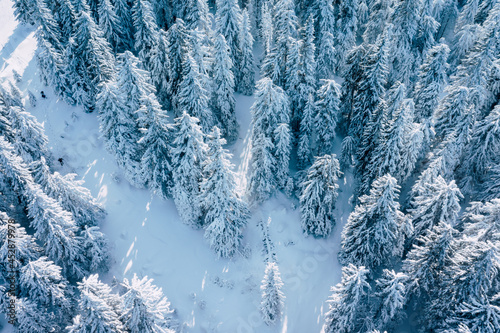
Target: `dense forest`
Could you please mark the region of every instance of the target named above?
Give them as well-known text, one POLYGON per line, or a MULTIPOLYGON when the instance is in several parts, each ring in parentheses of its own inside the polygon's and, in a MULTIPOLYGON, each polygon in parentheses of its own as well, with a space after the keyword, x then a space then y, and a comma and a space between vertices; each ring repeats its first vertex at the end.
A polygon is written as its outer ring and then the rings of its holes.
MULTIPOLYGON (((35 28, 37 64, 42 82, 60 99, 98 118, 100 138, 130 185, 175 203, 181 221, 202 232, 215 258, 236 260, 242 253, 244 235, 252 214, 279 192, 297 202, 303 236, 327 240, 338 227, 334 212, 344 174, 353 174, 352 211, 342 229, 338 259, 342 266, 340 282, 326 295, 322 333, 395 332, 408 315, 417 313, 413 329, 424 332, 500 333, 500 0, 483 0, 14 0, 15 16, 21 24, 35 28), (251 159, 245 192, 239 190, 230 148, 241 132, 236 110, 236 94, 253 96, 249 148, 251 159)), ((107 212, 74 173, 58 173, 44 126, 26 110, 28 101, 34 108, 39 98, 32 91, 25 99, 13 81, 0 89, 0 310, 17 332, 105 333, 110 332, 184 332, 162 290, 148 277, 121 278, 110 285, 100 281, 111 265, 107 236, 99 228, 107 212)), ((262 275, 260 313, 269 327, 281 321, 286 294, 268 223, 261 223, 265 271, 262 275)))

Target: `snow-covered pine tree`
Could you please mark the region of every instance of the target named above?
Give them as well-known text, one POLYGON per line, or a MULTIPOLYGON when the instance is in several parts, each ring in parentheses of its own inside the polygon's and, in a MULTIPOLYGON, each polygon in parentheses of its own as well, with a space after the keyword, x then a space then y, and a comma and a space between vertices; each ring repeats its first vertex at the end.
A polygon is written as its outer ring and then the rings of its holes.
POLYGON ((22 23, 29 24, 33 25, 35 22, 35 12, 36 8, 34 5, 34 1, 32 0, 14 0, 13 2, 14 14, 17 20, 21 22, 22 23))
POLYGON ((192 0, 191 5, 187 8, 187 12, 185 17, 187 28, 191 30, 198 29, 203 32, 204 36, 204 40, 207 41, 211 39, 213 34, 212 30, 212 26, 213 16, 210 12, 209 7, 207 0, 192 0))
POLYGON ((422 11, 420 14, 420 21, 418 25, 418 29, 413 45, 416 49, 418 51, 417 56, 417 61, 421 62, 422 58, 426 58, 427 51, 432 47, 434 47, 436 43, 435 37, 440 26, 433 15, 433 11, 437 8, 434 5, 436 2, 432 0, 422 0, 422 11))
POLYGON ((341 74, 345 73, 346 63, 347 62, 346 57, 351 49, 355 46, 356 37, 358 26, 357 18, 358 4, 359 4, 358 0, 350 0, 340 3, 338 10, 338 15, 335 39, 335 70, 337 74, 341 74))
POLYGON ((436 136, 441 139, 444 138, 457 127, 457 120, 461 118, 467 111, 469 95, 469 89, 465 87, 453 85, 449 85, 445 90, 447 94, 442 100, 434 115, 435 121, 436 136))
POLYGON ((417 160, 420 154, 423 137, 420 127, 413 123, 414 104, 412 99, 408 99, 403 102, 401 107, 393 116, 382 133, 382 141, 373 155, 373 158, 369 167, 375 169, 372 174, 376 177, 389 173, 395 177, 402 184, 411 174, 415 166, 417 160))
POLYGON ((123 44, 122 39, 123 39, 120 25, 119 24, 115 9, 113 5, 110 0, 103 0, 98 4, 99 22, 99 27, 105 37, 110 45, 112 50, 116 53, 117 49, 120 44, 123 44))
POLYGON ((171 326, 171 316, 173 312, 170 308, 170 303, 164 295, 161 288, 156 287, 153 283, 153 279, 150 279, 146 276, 140 280, 135 273, 131 280, 125 279, 121 285, 124 289, 124 293, 121 297, 121 302, 120 311, 122 314, 120 317, 127 331, 131 333, 173 333, 174 331, 171 326))
POLYGON ((56 50, 62 50, 62 40, 61 31, 57 23, 54 18, 53 13, 48 7, 48 5, 45 1, 41 0, 33 0, 34 16, 34 20, 39 27, 40 33, 54 46, 56 50))
POLYGON ((174 110, 177 110, 178 100, 177 96, 179 89, 179 85, 182 79, 183 68, 182 65, 188 49, 188 41, 189 37, 183 20, 181 18, 177 18, 174 24, 167 30, 168 54, 170 60, 168 74, 169 81, 168 82, 168 93, 170 96, 174 110))
POLYGON ((73 333, 84 333, 92 331, 98 333, 124 333, 126 330, 120 318, 121 313, 118 312, 120 300, 118 295, 112 293, 111 288, 100 281, 97 274, 86 277, 80 282, 78 282, 78 289, 80 292, 78 303, 78 313, 73 320, 73 325, 67 327, 68 332, 73 333))
POLYGON ((270 232, 269 227, 272 221, 270 217, 268 217, 267 223, 262 220, 258 223, 261 229, 262 235, 262 254, 264 257, 264 262, 267 263, 270 261, 275 262, 277 262, 275 247, 273 242, 270 237, 270 232))
POLYGON ((206 132, 214 125, 215 120, 211 110, 209 107, 209 93, 203 85, 202 77, 200 74, 198 65, 192 56, 191 51, 188 51, 185 56, 184 60, 182 64, 183 72, 181 81, 179 85, 179 89, 177 97, 178 103, 176 113, 180 116, 183 112, 187 112, 191 116, 199 119, 203 131, 206 132))
POLYGON ((500 106, 497 105, 490 113, 489 115, 479 122, 478 122, 473 131, 471 140, 468 145, 464 160, 461 166, 460 174, 462 178, 462 187, 465 193, 471 193, 475 187, 490 179, 489 171, 499 164, 500 151, 498 150, 500 146, 500 106))
POLYGON ((272 3, 268 0, 264 0, 261 9, 260 17, 261 15, 261 21, 257 20, 257 24, 261 23, 260 24, 260 36, 263 44, 264 50, 264 54, 263 58, 265 58, 271 50, 272 45, 273 41, 273 34, 272 9, 272 3))
POLYGON ((63 93, 68 94, 68 91, 71 91, 71 87, 66 87, 64 77, 64 64, 62 55, 58 52, 48 40, 40 34, 37 34, 37 43, 36 58, 40 71, 40 77, 42 82, 46 85, 50 85, 56 93, 62 95, 63 93))
POLYGON ((158 33, 158 38, 157 43, 153 44, 150 54, 149 70, 151 74, 151 82, 156 88, 156 94, 158 99, 164 108, 170 107, 170 96, 168 92, 169 78, 169 72, 170 60, 168 52, 168 47, 167 34, 164 30, 160 29, 158 33))
POLYGON ((75 26, 74 33, 74 43, 72 43, 68 54, 72 57, 74 62, 66 63, 66 67, 65 72, 68 80, 74 84, 71 86, 72 96, 76 102, 84 106, 86 112, 92 112, 95 107, 95 99, 98 93, 98 86, 100 82, 110 80, 114 74, 114 58, 111 52, 111 48, 101 31, 87 11, 83 10, 78 15, 75 26), (76 82, 70 76, 79 76, 76 82))
POLYGON ((409 241, 410 245, 419 237, 425 234, 434 226, 440 223, 445 223, 449 225, 455 225, 460 209, 460 201, 463 196, 454 181, 446 182, 441 176, 437 176, 432 182, 423 185, 422 194, 414 197, 411 203, 412 208, 410 211, 410 216, 414 227, 414 231, 409 241))
POLYGON ((406 282, 408 278, 404 273, 397 273, 393 270, 384 269, 382 277, 376 280, 377 290, 375 294, 379 300, 379 305, 374 315, 375 326, 381 329, 391 327, 399 322, 404 315, 402 310, 407 302, 407 297, 406 282))
POLYGON ((122 36, 118 49, 120 52, 124 52, 126 50, 133 50, 134 44, 134 29, 131 8, 127 0, 114 0, 113 4, 122 36))
POLYGON ((338 195, 338 191, 339 187, 338 182, 339 178, 342 174, 339 163, 335 155, 325 155, 316 158, 312 166, 308 169, 306 178, 301 186, 302 193, 300 197, 301 213, 301 222, 304 233, 310 234, 316 237, 327 237, 330 233, 336 222, 333 213, 338 195))
POLYGON ((247 9, 243 9, 241 37, 240 44, 241 56, 240 63, 234 65, 239 65, 239 72, 240 78, 236 81, 238 81, 238 91, 246 95, 252 95, 255 87, 255 75, 253 53, 253 44, 254 40, 252 35, 249 15, 247 9))
POLYGON ((108 242, 104 235, 97 226, 84 226, 82 230, 80 230, 79 237, 81 239, 83 252, 92 254, 91 256, 86 258, 85 263, 86 267, 89 272, 94 272, 100 270, 105 271, 109 268, 110 260, 109 249, 108 242))
POLYGON ((313 95, 309 94, 307 101, 304 108, 302 112, 302 116, 300 122, 299 142, 298 147, 297 155, 298 159, 298 164, 300 168, 306 168, 310 166, 312 159, 312 140, 314 124, 314 115, 317 114, 313 95))
POLYGON ((151 52, 155 44, 158 43, 158 28, 151 4, 148 0, 136 0, 132 8, 132 13, 133 25, 135 33, 134 36, 135 44, 134 46, 139 58, 142 62, 145 68, 150 68, 151 52))
POLYGON ((201 184, 201 206, 204 212, 204 224, 207 225, 205 236, 209 241, 211 247, 216 253, 218 257, 226 258, 231 257, 237 252, 241 242, 242 235, 242 231, 247 222, 249 215, 249 211, 245 202, 244 203, 237 192, 235 175, 232 170, 234 166, 230 163, 231 155, 222 147, 225 143, 225 139, 221 138, 220 130, 215 126, 209 136, 208 147, 207 160, 204 164, 203 170, 205 177, 201 184))
POLYGON ((416 49, 413 48, 413 40, 417 37, 418 25, 420 21, 420 15, 422 11, 422 4, 421 0, 406 0, 397 2, 391 16, 391 21, 394 27, 393 43, 390 52, 391 57, 389 62, 393 69, 389 81, 390 82, 400 81, 409 87, 413 77, 414 67, 416 64, 416 49))
MULTIPOLYGON (((303 41, 292 38, 290 40, 288 59, 286 61, 286 84, 285 89, 290 101, 290 107, 292 115, 292 127, 294 131, 299 131, 300 122, 302 113, 300 109, 300 103, 303 102, 300 90, 303 79, 303 68, 301 52, 303 41)), ((273 82, 276 82, 276 77, 272 77, 274 73, 269 73, 269 77, 273 79, 273 82)), ((264 63, 261 68, 263 68, 268 64, 264 63)))
POLYGON ((398 201, 399 193, 399 187, 395 178, 387 174, 374 181, 370 193, 359 198, 359 203, 349 217, 347 223, 342 232, 341 250, 339 255, 342 262, 374 268, 384 264, 390 263, 393 258, 401 257, 405 238, 408 234, 408 221, 401 211, 398 201))
POLYGON ((54 12, 54 18, 58 24, 61 31, 62 43, 65 44, 71 36, 76 19, 76 14, 74 6, 71 0, 57 0, 58 8, 54 12))
POLYGON ((15 297, 8 300, 10 301, 14 301, 16 305, 16 321, 15 325, 18 332, 27 333, 42 333, 54 331, 60 329, 57 324, 58 319, 53 313, 49 312, 46 308, 41 306, 35 302, 26 298, 19 298, 15 297))
POLYGON ((171 151, 173 170, 172 170, 174 185, 172 192, 175 203, 182 221, 187 224, 194 226, 201 226, 200 184, 203 177, 203 171, 202 166, 206 159, 206 146, 204 142, 204 135, 199 124, 199 120, 184 112, 181 118, 175 118, 175 137, 171 151))
POLYGON ((260 310, 264 322, 268 325, 273 325, 280 321, 284 305, 285 296, 281 290, 283 283, 281 279, 278 266, 275 261, 269 261, 266 265, 265 274, 261 286, 262 294, 261 299, 260 310))
POLYGON ((260 203, 268 199, 274 191, 276 184, 276 175, 275 171, 276 165, 276 159, 273 154, 274 146, 270 138, 263 133, 253 134, 252 138, 251 155, 252 153, 251 172, 250 179, 247 192, 250 200, 256 203, 260 203))
POLYGON ((389 52, 391 44, 391 33, 392 27, 388 26, 383 34, 378 38, 377 43, 368 50, 367 54, 366 65, 362 68, 363 73, 360 78, 359 85, 354 99, 352 117, 349 127, 349 134, 359 142, 360 142, 365 127, 369 124, 370 120, 375 121, 379 121, 382 119, 370 119, 375 112, 384 95, 388 72, 388 64, 389 52))
MULTIPOLYGON (((25 264, 20 270, 19 288, 20 290, 19 297, 25 297, 33 301, 42 306, 53 309, 60 315, 65 315, 69 314, 71 310, 70 301, 68 297, 68 282, 61 274, 61 268, 55 264, 46 257, 41 257, 25 264)), ((65 321, 62 317, 60 321, 65 321)))
POLYGON ((376 0, 370 2, 369 9, 369 18, 366 24, 364 33, 363 34, 363 41, 366 43, 371 44, 375 43, 378 38, 383 32, 386 25, 389 20, 391 12, 391 1, 387 0, 376 0))
POLYGON ((172 129, 168 123, 166 111, 162 110, 154 95, 150 95, 146 107, 145 113, 149 115, 150 121, 149 127, 143 137, 139 140, 139 144, 145 147, 144 153, 141 158, 140 167, 140 176, 143 182, 148 184, 149 189, 162 198, 166 199, 170 196, 172 185, 172 171, 170 150, 169 145, 171 141, 172 129))
POLYGON ((435 295, 435 289, 441 282, 444 269, 446 266, 451 264, 452 256, 455 250, 455 237, 457 237, 457 233, 452 226, 446 223, 438 223, 418 239, 406 256, 403 262, 403 271, 408 277, 407 290, 408 296, 422 296, 424 300, 435 295))
POLYGON ((48 143, 48 139, 44 132, 43 126, 38 122, 34 116, 22 109, 16 106, 9 107, 9 118, 11 125, 11 129, 14 135, 13 139, 14 141, 13 146, 17 154, 21 156, 27 163, 37 160, 44 156, 49 156, 48 143))
POLYGON ((292 134, 289 125, 285 123, 280 123, 277 127, 274 132, 275 146, 274 156, 276 157, 276 177, 279 188, 283 190, 288 194, 291 192, 291 186, 293 186, 293 182, 289 176, 289 166, 291 151, 292 134))
POLYGON ((238 129, 238 125, 235 114, 235 100, 233 95, 235 86, 232 61, 230 57, 230 51, 223 35, 219 34, 215 39, 214 50, 213 86, 213 100, 212 102, 214 113, 218 118, 221 125, 222 134, 230 141, 237 139, 238 129))
POLYGON ((339 120, 340 112, 339 108, 340 104, 340 86, 333 80, 324 80, 323 84, 317 93, 318 97, 316 104, 316 113, 314 117, 314 123, 317 130, 317 137, 316 144, 319 154, 330 153, 332 149, 335 136, 335 131, 339 120))
POLYGON ((318 1, 319 9, 319 14, 316 19, 318 27, 317 36, 317 60, 318 76, 324 79, 329 78, 335 71, 335 11, 332 3, 328 2, 318 1))
POLYGON ((31 163, 30 168, 35 182, 39 184, 47 195, 58 201, 63 209, 73 214, 73 217, 78 226, 83 227, 84 225, 95 226, 104 218, 105 212, 102 206, 92 196, 89 190, 83 186, 84 180, 76 180, 76 174, 67 174, 63 176, 57 172, 52 174, 43 156, 39 160, 31 163))
POLYGON ((213 70, 213 53, 214 55, 213 46, 213 41, 207 41, 203 40, 204 37, 203 32, 198 29, 194 29, 189 31, 189 50, 191 53, 193 58, 198 66, 198 70, 203 87, 207 90, 207 94, 211 100, 212 94, 212 81, 211 74, 213 70))
POLYGON ((224 36, 230 51, 230 56, 234 66, 234 74, 236 82, 236 88, 239 90, 241 74, 239 65, 240 66, 242 58, 242 51, 240 48, 240 42, 242 39, 242 15, 238 0, 217 0, 217 6, 215 22, 216 22, 216 30, 217 34, 221 34, 224 36))
POLYGON ((332 294, 328 299, 329 309, 325 316, 325 323, 322 330, 326 333, 352 333, 362 331, 365 326, 367 320, 369 320, 369 300, 371 287, 368 281, 369 274, 369 270, 362 266, 357 267, 351 264, 342 267, 342 279, 340 283, 331 288, 332 294))

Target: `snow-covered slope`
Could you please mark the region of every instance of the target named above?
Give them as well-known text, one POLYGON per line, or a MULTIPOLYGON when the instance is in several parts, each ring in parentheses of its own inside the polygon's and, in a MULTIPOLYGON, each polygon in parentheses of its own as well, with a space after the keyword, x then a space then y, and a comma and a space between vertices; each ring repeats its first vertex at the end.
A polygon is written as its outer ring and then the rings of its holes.
MULTIPOLYGON (((337 260, 341 229, 352 209, 350 202, 352 178, 342 180, 341 191, 337 206, 337 225, 332 236, 325 240, 306 237, 301 232, 299 217, 298 202, 289 200, 281 194, 252 211, 253 215, 245 232, 244 242, 247 252, 231 260, 218 260, 204 239, 202 230, 195 230, 181 223, 172 200, 164 201, 151 195, 148 191, 132 188, 123 178, 111 155, 106 152, 99 136, 96 114, 87 114, 79 107, 72 107, 59 100, 51 89, 41 84, 34 54, 36 47, 33 28, 21 25, 15 22, 10 0, 0 0, 0 83, 7 87, 8 80, 13 80, 12 69, 22 74, 22 81, 19 85, 29 111, 44 125, 53 155, 52 164, 55 170, 65 173, 76 172, 109 213, 102 227, 112 246, 112 255, 115 261, 110 271, 103 279, 107 282, 136 274, 154 278, 156 284, 162 288, 176 310, 182 332, 319 332, 323 323, 323 315, 327 308, 326 300, 330 293, 330 287, 340 281, 340 266, 337 260), (283 321, 275 327, 267 327, 261 319, 258 310, 260 299, 260 284, 264 274, 264 265, 261 253, 261 234, 257 223, 272 218, 270 228, 272 240, 275 244, 286 297, 283 321), (28 89, 38 97, 37 107, 32 108, 28 102, 28 89), (39 98, 42 90, 46 93, 47 99, 39 98), (63 159, 63 166, 57 161, 59 157, 63 159)), ((239 140, 229 147, 233 154, 240 188, 244 190, 249 159, 249 144, 250 108, 254 98, 237 95, 237 115, 241 126, 239 140)))

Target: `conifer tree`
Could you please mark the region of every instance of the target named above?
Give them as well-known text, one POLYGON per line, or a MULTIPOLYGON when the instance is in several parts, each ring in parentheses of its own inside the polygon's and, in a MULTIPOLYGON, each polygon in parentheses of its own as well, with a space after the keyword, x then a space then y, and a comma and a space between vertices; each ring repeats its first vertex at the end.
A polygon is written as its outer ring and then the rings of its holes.
POLYGON ((35 16, 34 18, 36 8, 31 0, 14 0, 13 2, 14 14, 17 20, 21 22, 22 23, 29 24, 33 25, 35 22, 34 23, 35 16))
POLYGON ((413 209, 410 210, 410 214, 414 228, 413 234, 411 238, 413 241, 424 234, 434 226, 440 223, 445 223, 449 225, 454 225, 460 209, 460 200, 463 196, 454 181, 447 183, 441 176, 437 176, 433 182, 425 184, 421 195, 414 197, 412 204, 413 209))
POLYGON ((212 30, 212 26, 213 16, 210 12, 207 0, 192 0, 192 2, 188 9, 188 11, 185 18, 188 29, 193 30, 198 28, 199 30, 203 32, 205 42, 207 42, 211 39, 213 34, 212 30))
POLYGON ((335 36, 334 38, 335 30, 335 17, 334 8, 332 4, 328 2, 319 2, 319 15, 317 19, 318 23, 317 54, 317 62, 318 74, 320 78, 329 78, 335 71, 335 36))
POLYGON ((214 112, 217 116, 221 124, 221 129, 223 134, 230 142, 237 138, 238 126, 235 115, 235 100, 233 95, 235 86, 232 61, 230 57, 230 51, 223 35, 219 34, 215 39, 214 52, 213 92, 213 100, 214 112))
POLYGON ((262 294, 261 299, 260 310, 264 322, 268 325, 272 325, 280 321, 284 305, 284 301, 285 297, 281 289, 283 287, 277 263, 273 261, 269 261, 266 265, 265 275, 261 286, 262 294))
POLYGON ((391 2, 387 0, 376 0, 369 3, 369 17, 367 22, 365 28, 363 35, 363 41, 366 43, 373 44, 383 32, 386 24, 389 20, 391 11, 390 12, 391 2))
POLYGON ((396 324, 403 316, 402 312, 407 300, 406 282, 408 278, 404 273, 397 273, 392 270, 384 269, 382 277, 376 280, 377 289, 376 296, 380 299, 380 304, 374 316, 374 321, 376 322, 376 326, 380 328, 384 328, 391 324, 396 324))
POLYGON ((447 136, 450 132, 454 130, 458 124, 458 120, 467 112, 469 93, 469 89, 465 87, 453 85, 449 85, 445 90, 447 94, 443 99, 440 104, 434 115, 435 121, 436 136, 441 139, 447 136))
POLYGON ((40 33, 54 46, 56 50, 61 50, 62 46, 61 44, 62 40, 61 31, 57 23, 54 18, 53 13, 48 7, 44 1, 40 0, 34 0, 32 4, 34 11, 34 21, 38 24, 40 33))
POLYGON ((314 123, 317 133, 316 145, 319 154, 326 154, 331 152, 333 147, 333 141, 335 137, 335 132, 340 114, 340 86, 333 80, 324 80, 322 85, 317 94, 318 95, 318 99, 316 103, 316 113, 314 117, 314 123))
POLYGON ((316 113, 315 106, 315 102, 312 94, 309 94, 309 97, 305 106, 300 124, 300 129, 298 150, 297 154, 299 163, 298 163, 301 168, 306 168, 310 165, 312 158, 311 147, 314 122, 313 118, 316 113))
POLYGON ((214 125, 215 121, 212 112, 209 108, 209 95, 207 90, 203 86, 202 78, 200 74, 198 65, 195 60, 194 60, 190 51, 188 51, 185 57, 182 65, 183 71, 182 79, 179 85, 179 91, 177 96, 178 100, 178 105, 177 114, 181 114, 181 112, 186 112, 190 115, 199 119, 203 131, 206 132, 214 125))
POLYGON ((274 146, 270 138, 263 133, 258 133, 253 136, 251 149, 252 159, 251 165, 252 169, 247 192, 250 198, 256 203, 260 203, 268 199, 274 191, 276 184, 275 173, 276 159, 273 154, 274 146))
POLYGON ((236 81, 236 87, 240 87, 240 83, 239 80, 241 76, 240 70, 240 66, 242 58, 242 51, 240 48, 240 42, 242 39, 242 14, 237 0, 217 0, 217 7, 215 23, 216 21, 216 30, 217 34, 221 34, 224 36, 230 51, 230 56, 234 66, 234 73, 236 81))
POLYGON ((135 44, 134 46, 140 59, 146 68, 150 67, 151 53, 154 46, 158 41, 158 27, 156 24, 155 16, 152 9, 151 4, 148 0, 136 0, 132 8, 132 14, 133 24, 135 32, 134 36, 135 44))
POLYGON ((391 262, 391 258, 396 258, 402 256, 403 244, 404 240, 408 233, 407 221, 403 213, 399 210, 400 206, 397 201, 399 196, 399 186, 393 177, 388 174, 377 179, 372 185, 369 195, 365 195, 359 198, 360 203, 356 206, 354 211, 350 215, 342 233, 340 257, 344 263, 351 263, 357 265, 366 265, 366 267, 377 267, 383 264, 391 262))
POLYGON ((206 158, 206 147, 204 141, 204 135, 199 125, 199 120, 184 112, 182 117, 175 119, 175 138, 171 149, 173 169, 172 170, 174 185, 172 194, 180 216, 183 222, 195 226, 201 226, 200 186, 203 176, 203 171, 202 166, 206 158))
POLYGON ((203 172, 205 177, 201 184, 201 203, 204 213, 204 222, 207 226, 205 234, 205 238, 209 240, 211 248, 215 251, 218 257, 226 258, 231 257, 237 252, 241 242, 243 228, 246 224, 249 214, 248 208, 239 196, 237 192, 234 172, 232 170, 234 166, 230 162, 231 155, 224 149, 225 139, 221 138, 220 131, 217 127, 214 127, 209 137, 208 147, 207 160, 204 164, 203 172))
POLYGON ((26 298, 19 298, 10 298, 10 300, 14 300, 16 305, 16 325, 19 332, 26 332, 40 333, 54 331, 61 328, 56 325, 57 321, 55 315, 39 305, 33 301, 26 298))
POLYGON ((121 314, 117 312, 118 310, 119 299, 118 295, 112 294, 110 287, 99 280, 97 274, 83 278, 82 282, 78 282, 78 288, 80 295, 78 302, 78 306, 79 314, 73 320, 73 325, 66 327, 70 333, 81 333, 93 331, 97 333, 119 333, 126 332, 125 328, 120 319, 121 314))
POLYGON ((113 2, 118 22, 122 36, 118 49, 120 52, 124 52, 126 50, 132 50, 134 46, 134 29, 132 17, 132 12, 127 0, 116 0, 113 2))
POLYGON ((140 175, 144 183, 147 183, 150 190, 164 199, 168 198, 172 187, 171 162, 169 147, 172 131, 167 121, 167 116, 165 111, 161 109, 159 104, 154 97, 154 95, 150 95, 145 106, 145 113, 148 114, 150 119, 148 128, 145 135, 139 140, 139 144, 145 147, 140 163, 140 175))
POLYGON ((340 3, 339 9, 336 31, 335 53, 336 73, 340 74, 344 72, 344 67, 346 63, 346 57, 349 51, 355 46, 355 42, 358 25, 357 18, 358 4, 359 4, 358 0, 351 0, 340 3))
POLYGON ((330 233, 336 222, 333 213, 338 195, 338 182, 339 178, 342 174, 339 163, 335 155, 325 155, 320 157, 316 157, 312 166, 308 169, 307 176, 302 185, 302 193, 300 197, 302 229, 305 233, 310 234, 316 237, 327 237, 330 233))
POLYGON ((99 3, 98 7, 99 19, 99 27, 105 37, 110 45, 113 51, 117 51, 118 46, 121 42, 122 38, 122 34, 120 28, 117 16, 113 5, 110 0, 104 0, 99 3))
POLYGON ((168 55, 170 59, 168 74, 169 81, 168 86, 168 93, 171 97, 173 109, 176 110, 178 105, 178 100, 177 95, 179 90, 179 86, 182 79, 183 68, 182 66, 188 47, 188 34, 184 22, 181 18, 177 18, 174 24, 167 30, 168 51, 168 55))
POLYGON ((253 44, 254 40, 251 32, 251 28, 249 15, 247 9, 244 9, 243 12, 242 20, 240 48, 241 50, 241 57, 239 67, 239 73, 240 77, 238 81, 238 91, 246 95, 252 95, 254 90, 255 84, 255 75, 253 53, 253 44))
POLYGON ((36 58, 40 71, 40 76, 42 81, 45 85, 49 85, 53 87, 54 91, 58 94, 66 93, 71 90, 71 87, 66 87, 65 84, 63 69, 64 71, 64 64, 62 55, 58 52, 48 40, 40 34, 37 34, 37 45, 36 58))
POLYGON ((170 96, 168 92, 170 59, 168 52, 168 45, 167 34, 164 30, 160 29, 158 35, 157 43, 153 44, 150 54, 149 70, 151 74, 151 82, 156 88, 156 95, 162 106, 166 108, 170 106, 170 96))
MULTIPOLYGON (((301 52, 303 42, 302 40, 290 39, 289 54, 286 63, 286 80, 287 78, 285 89, 289 98, 292 115, 292 128, 298 132, 299 129, 302 112, 300 108, 303 101, 300 90, 303 85, 303 68, 301 52)), ((274 73, 269 73, 271 78, 276 82, 276 78, 272 76, 274 73)), ((264 68, 267 64, 265 63, 261 66, 264 68)))
POLYGON ((284 189, 287 194, 291 191, 290 186, 293 186, 292 182, 289 176, 289 167, 291 151, 291 145, 292 137, 289 125, 285 123, 280 123, 277 127, 274 132, 275 143, 275 149, 274 154, 276 158, 276 177, 278 185, 280 189, 284 189))
POLYGON ((62 208, 67 211, 72 213, 76 223, 81 227, 85 225, 96 226, 98 222, 104 218, 105 212, 102 206, 92 196, 89 190, 83 186, 84 180, 76 180, 76 174, 67 174, 63 176, 57 172, 52 173, 47 165, 44 156, 30 164, 30 168, 32 172, 34 180, 40 185, 45 193, 60 203, 62 208))
POLYGON ((86 267, 88 271, 93 272, 100 270, 106 271, 109 267, 110 259, 108 242, 104 235, 97 226, 84 226, 82 230, 80 230, 79 236, 82 241, 82 248, 85 253, 90 253, 92 254, 90 258, 86 258, 85 263, 86 267))
POLYGON ((123 283, 124 293, 121 297, 122 301, 120 312, 122 312, 121 319, 128 332, 135 333, 154 333, 158 332, 167 333, 172 333, 175 331, 170 327, 171 321, 171 317, 173 310, 170 309, 170 304, 164 296, 161 288, 156 287, 153 283, 153 280, 146 277, 139 279, 135 274, 130 281, 125 278, 123 283))
POLYGON ((368 309, 369 293, 371 288, 368 280, 369 270, 362 266, 357 267, 351 264, 342 267, 342 279, 340 283, 331 288, 332 294, 328 300, 329 305, 329 309, 325 316, 325 323, 322 330, 326 333, 332 333, 336 332, 343 333, 359 332, 362 328, 368 314, 368 309))
POLYGON ((28 163, 39 159, 44 156, 49 156, 48 145, 48 139, 44 132, 42 125, 38 122, 34 116, 22 109, 16 106, 12 106, 9 110, 9 116, 11 125, 11 129, 14 135, 13 137, 14 141, 13 145, 16 152, 19 155, 28 163))

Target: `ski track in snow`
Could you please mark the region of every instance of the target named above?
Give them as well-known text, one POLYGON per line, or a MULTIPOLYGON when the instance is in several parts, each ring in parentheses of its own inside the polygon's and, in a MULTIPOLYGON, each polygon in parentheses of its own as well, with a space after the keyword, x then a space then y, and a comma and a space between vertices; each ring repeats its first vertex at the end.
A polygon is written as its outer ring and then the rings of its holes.
MULTIPOLYGON (((53 170, 63 173, 76 172, 78 176, 105 207, 109 214, 100 227, 110 240, 114 262, 109 272, 100 278, 109 283, 114 279, 132 278, 133 273, 154 278, 155 284, 161 287, 176 311, 182 332, 319 332, 323 323, 331 287, 340 281, 341 272, 337 257, 342 229, 352 208, 349 202, 352 192, 353 177, 350 173, 341 179, 340 192, 336 210, 337 224, 332 235, 327 239, 315 239, 302 234, 297 200, 289 200, 281 192, 254 210, 245 232, 244 243, 250 250, 249 258, 238 256, 231 260, 217 260, 203 236, 203 230, 195 230, 181 223, 172 200, 163 201, 144 190, 132 188, 125 180, 118 182, 114 178, 123 178, 111 155, 107 153, 99 136, 96 114, 87 114, 79 107, 70 106, 58 99, 52 89, 41 84, 34 55, 36 47, 33 27, 19 25, 14 19, 11 0, 0 0, 0 83, 6 86, 8 81, 13 79, 13 68, 21 74, 23 80, 19 85, 27 108, 44 126, 53 155, 51 163, 53 170), (260 318, 258 307, 260 300, 260 284, 264 274, 264 265, 261 253, 261 234, 257 224, 260 220, 272 217, 270 234, 275 245, 286 298, 282 322, 272 327, 266 326, 260 318), (38 97, 36 108, 29 106, 28 89, 38 97), (40 90, 46 91, 47 99, 40 99, 40 90), (61 156, 65 166, 60 166, 57 160, 61 156)), ((228 147, 233 155, 239 190, 243 193, 250 161, 250 108, 254 98, 237 94, 237 116, 241 126, 239 139, 228 147)), ((336 140, 336 150, 340 151, 340 141, 336 140)), ((3 332, 9 331, 10 325, 6 324, 3 332)))

